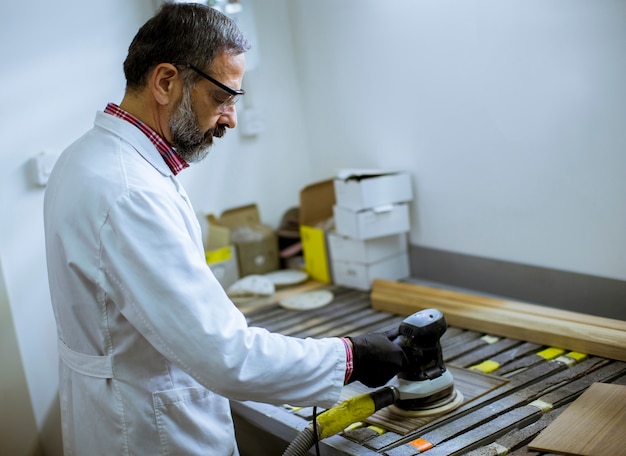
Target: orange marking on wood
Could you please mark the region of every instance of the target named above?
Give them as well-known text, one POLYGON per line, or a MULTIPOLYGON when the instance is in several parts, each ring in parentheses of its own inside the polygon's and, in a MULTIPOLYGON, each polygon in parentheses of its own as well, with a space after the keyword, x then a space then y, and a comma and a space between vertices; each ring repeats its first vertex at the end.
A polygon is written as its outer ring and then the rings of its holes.
POLYGON ((410 445, 416 448, 421 452, 425 452, 433 447, 432 443, 424 439, 419 438, 408 443, 410 444, 410 445))

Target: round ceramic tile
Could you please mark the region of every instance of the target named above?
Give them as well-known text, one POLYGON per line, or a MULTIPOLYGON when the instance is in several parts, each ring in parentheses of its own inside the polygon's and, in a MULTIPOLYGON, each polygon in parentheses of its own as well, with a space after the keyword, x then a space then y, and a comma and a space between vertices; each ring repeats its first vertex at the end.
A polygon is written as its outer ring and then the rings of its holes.
POLYGON ((305 271, 293 270, 286 269, 270 272, 263 275, 272 281, 274 285, 278 287, 294 285, 304 282, 308 279, 308 275, 305 271))
POLYGON ((245 296, 264 296, 273 295, 275 291, 274 283, 269 279, 261 275, 249 275, 238 280, 227 289, 228 296, 244 297, 245 296))
POLYGON ((332 302, 334 297, 333 293, 327 290, 314 290, 289 297, 282 300, 278 303, 283 307, 292 310, 308 310, 322 307, 332 302))

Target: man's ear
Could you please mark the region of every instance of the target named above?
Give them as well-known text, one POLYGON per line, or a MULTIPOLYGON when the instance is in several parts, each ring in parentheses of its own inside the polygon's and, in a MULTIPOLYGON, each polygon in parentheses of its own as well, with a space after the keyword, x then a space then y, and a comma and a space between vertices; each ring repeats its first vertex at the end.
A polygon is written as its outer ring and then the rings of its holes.
POLYGON ((167 63, 159 63, 153 70, 150 76, 149 83, 150 89, 155 101, 162 105, 166 105, 174 101, 182 86, 182 80, 178 70, 174 65, 167 63))

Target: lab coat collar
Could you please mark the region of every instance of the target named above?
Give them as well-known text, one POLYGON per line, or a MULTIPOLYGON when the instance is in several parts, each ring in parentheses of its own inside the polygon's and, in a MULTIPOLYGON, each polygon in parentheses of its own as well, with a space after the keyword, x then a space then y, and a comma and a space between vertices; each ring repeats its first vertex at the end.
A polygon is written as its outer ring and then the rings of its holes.
POLYGON ((95 126, 109 131, 128 143, 154 167, 163 175, 174 177, 174 174, 149 138, 140 130, 130 123, 123 119, 98 111, 94 122, 95 126))

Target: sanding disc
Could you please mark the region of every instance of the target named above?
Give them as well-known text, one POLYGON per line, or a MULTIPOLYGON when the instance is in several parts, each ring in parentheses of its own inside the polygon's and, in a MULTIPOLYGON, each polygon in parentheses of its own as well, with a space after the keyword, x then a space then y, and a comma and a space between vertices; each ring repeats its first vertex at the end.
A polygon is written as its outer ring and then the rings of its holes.
POLYGON ((288 297, 280 301, 279 305, 286 309, 295 310, 308 310, 322 307, 332 302, 334 296, 332 292, 328 290, 315 290, 288 297))
POLYGON ((464 399, 462 394, 459 390, 455 389, 451 397, 437 403, 431 404, 422 409, 416 410, 406 410, 394 405, 389 405, 389 411, 397 415, 405 417, 419 417, 436 415, 451 411, 457 408, 462 404, 464 399))
POLYGON ((298 270, 292 270, 286 269, 284 270, 280 270, 274 271, 264 274, 264 276, 272 281, 276 287, 282 287, 294 285, 304 282, 308 279, 308 275, 306 272, 298 270))
POLYGON ((238 280, 227 289, 227 294, 232 298, 256 297, 261 296, 270 296, 274 294, 275 290, 274 283, 269 279, 261 275, 249 275, 238 280))

